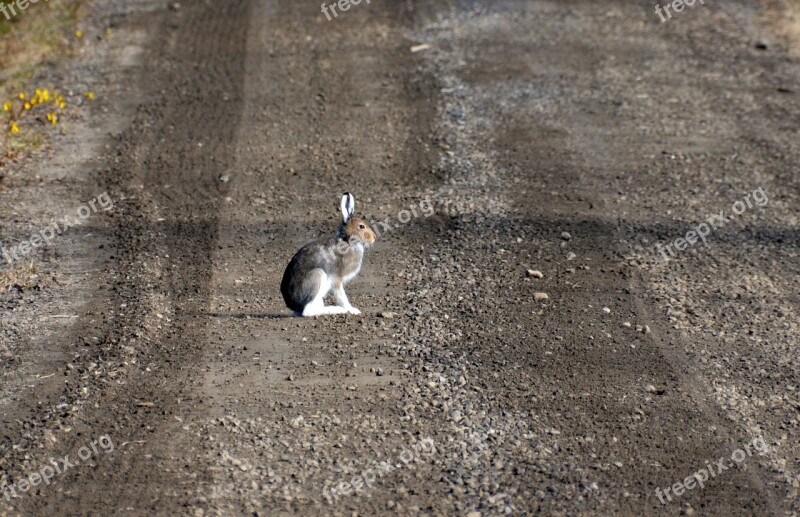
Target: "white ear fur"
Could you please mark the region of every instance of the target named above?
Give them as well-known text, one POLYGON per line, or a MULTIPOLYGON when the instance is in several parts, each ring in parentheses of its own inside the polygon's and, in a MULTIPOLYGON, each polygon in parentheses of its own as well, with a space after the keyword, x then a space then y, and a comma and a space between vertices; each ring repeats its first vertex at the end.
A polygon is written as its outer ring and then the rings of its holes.
POLYGON ((347 223, 349 219, 353 216, 355 207, 355 199, 353 195, 349 193, 344 193, 341 202, 341 209, 343 217, 343 222, 347 223))

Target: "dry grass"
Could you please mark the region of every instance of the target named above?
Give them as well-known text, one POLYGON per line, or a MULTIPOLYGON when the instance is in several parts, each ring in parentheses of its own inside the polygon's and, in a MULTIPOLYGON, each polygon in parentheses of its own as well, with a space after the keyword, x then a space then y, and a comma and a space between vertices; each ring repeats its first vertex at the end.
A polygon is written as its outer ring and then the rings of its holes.
POLYGON ((791 56, 795 58, 800 58, 800 0, 766 0, 764 3, 768 6, 767 22, 774 32, 776 36, 782 40, 787 47, 791 56))
POLYGON ((40 285, 40 270, 38 265, 32 261, 24 263, 15 264, 7 271, 0 270, 0 293, 13 288, 19 288, 24 290, 30 288, 40 285))
POLYGON ((5 16, 0 15, 0 97, 5 98, 19 89, 34 76, 36 69, 48 60, 56 61, 70 54, 74 47, 75 27, 79 18, 79 11, 85 0, 51 0, 29 5, 25 11, 17 11, 17 16, 8 21, 5 16))
POLYGON ((790 42, 792 55, 800 58, 800 0, 790 1, 787 7, 785 20, 783 24, 783 35, 790 42))

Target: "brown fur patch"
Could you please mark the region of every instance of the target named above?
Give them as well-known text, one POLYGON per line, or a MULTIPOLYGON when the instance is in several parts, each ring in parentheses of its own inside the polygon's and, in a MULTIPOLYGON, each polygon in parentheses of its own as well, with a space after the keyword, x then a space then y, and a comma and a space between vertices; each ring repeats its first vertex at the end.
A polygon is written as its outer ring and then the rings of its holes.
POLYGON ((376 240, 376 234, 368 224, 364 220, 356 218, 351 218, 348 222, 345 228, 345 232, 349 238, 355 237, 368 244, 373 244, 376 240))

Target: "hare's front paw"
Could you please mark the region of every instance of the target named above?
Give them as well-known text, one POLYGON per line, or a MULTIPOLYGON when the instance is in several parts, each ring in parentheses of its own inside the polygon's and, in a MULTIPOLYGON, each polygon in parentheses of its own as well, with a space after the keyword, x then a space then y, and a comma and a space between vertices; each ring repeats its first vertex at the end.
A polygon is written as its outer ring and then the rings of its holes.
POLYGON ((349 313, 354 315, 358 315, 362 312, 358 309, 354 307, 349 307, 348 310, 349 313))

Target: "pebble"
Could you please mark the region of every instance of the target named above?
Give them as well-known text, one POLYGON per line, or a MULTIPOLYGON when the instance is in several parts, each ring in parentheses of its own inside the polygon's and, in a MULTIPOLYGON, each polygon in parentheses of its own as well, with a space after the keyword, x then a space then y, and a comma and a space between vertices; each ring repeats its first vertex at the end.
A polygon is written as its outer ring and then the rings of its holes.
POLYGON ((651 384, 647 384, 649 385, 646 385, 645 390, 650 393, 654 393, 656 392, 656 388, 651 384))
POLYGON ((526 276, 529 277, 541 279, 544 276, 542 272, 537 270, 533 270, 529 269, 526 273, 526 276))
POLYGON ((611 309, 607 307, 603 307, 602 310, 603 312, 607 314, 611 313, 611 309))
POLYGON ((378 314, 379 317, 387 319, 393 319, 397 315, 395 312, 385 311, 378 314))
POLYGON ((629 322, 624 322, 623 321, 622 326, 627 328, 631 328, 632 324, 629 322))
POLYGON ((569 252, 566 257, 567 260, 574 260, 577 256, 575 253, 571 252, 569 252))
POLYGON ((561 233, 561 237, 563 240, 568 241, 572 239, 572 238, 571 234, 565 231, 561 233))
POLYGON ((549 299, 549 296, 545 293, 541 292, 537 292, 535 293, 534 294, 534 299, 537 303, 538 302, 544 301, 549 299))

